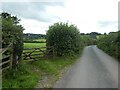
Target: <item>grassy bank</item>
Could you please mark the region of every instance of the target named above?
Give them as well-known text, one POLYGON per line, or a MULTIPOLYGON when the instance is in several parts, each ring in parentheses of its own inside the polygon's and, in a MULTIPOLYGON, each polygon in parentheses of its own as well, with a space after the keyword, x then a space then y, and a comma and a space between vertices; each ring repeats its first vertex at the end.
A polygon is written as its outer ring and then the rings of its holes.
MULTIPOLYGON (((21 62, 21 64, 19 65, 17 70, 7 72, 6 75, 3 76, 3 85, 2 83, 3 88, 48 88, 53 87, 53 86, 56 82, 69 67, 71 65, 76 61, 79 56, 80 55, 74 55, 76 56, 66 57, 57 57, 50 59, 39 59, 38 57, 38 61, 32 62, 33 63, 27 62, 21 62)), ((47 44, 45 43, 24 43, 24 48, 30 48, 43 47, 47 44)))
POLYGON ((22 62, 19 66, 17 71, 12 71, 7 73, 3 78, 3 88, 32 88, 36 87, 43 88, 47 87, 48 88, 53 87, 53 86, 58 79, 60 78, 63 72, 63 69, 65 72, 65 69, 69 67, 71 65, 77 60, 78 56, 77 54, 76 56, 72 57, 63 57, 59 58, 57 57, 53 59, 49 59, 39 60, 38 61, 31 63, 26 62, 28 63, 23 62, 25 63, 22 62))
POLYGON ((41 60, 33 63, 33 64, 38 67, 40 71, 41 71, 43 75, 40 75, 39 82, 35 87, 40 88, 51 88, 55 85, 56 81, 58 81, 61 77, 66 71, 69 67, 71 65, 76 61, 78 56, 73 56, 75 57, 60 57, 62 58, 57 57, 53 59, 49 60, 43 60, 45 61, 41 60))
POLYGON ((19 69, 12 71, 14 70, 9 71, 3 76, 2 81, 2 87, 5 88, 27 88, 34 87, 37 83, 39 77, 37 72, 34 72, 34 70, 33 66, 27 63, 21 63, 18 68, 19 69))

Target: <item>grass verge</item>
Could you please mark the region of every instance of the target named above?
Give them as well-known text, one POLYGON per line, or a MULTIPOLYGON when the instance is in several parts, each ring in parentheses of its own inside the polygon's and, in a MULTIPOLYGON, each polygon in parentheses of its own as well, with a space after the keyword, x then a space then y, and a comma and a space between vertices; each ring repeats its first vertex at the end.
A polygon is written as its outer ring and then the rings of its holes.
POLYGON ((56 82, 62 75, 63 71, 65 72, 65 68, 66 69, 76 61, 79 56, 80 55, 74 55, 76 56, 66 57, 56 57, 53 59, 49 59, 39 60, 31 63, 27 62, 26 63, 24 62, 25 63, 22 62, 19 66, 17 71, 10 71, 4 76, 3 77, 3 85, 2 83, 3 88, 52 88, 56 82))
POLYGON ((21 63, 18 68, 17 70, 12 70, 8 71, 4 76, 3 74, 2 81, 2 87, 5 88, 30 88, 34 87, 37 83, 39 76, 37 72, 34 72, 33 67, 33 66, 27 63, 21 63))
POLYGON ((36 86, 36 88, 51 88, 55 85, 56 81, 58 81, 70 66, 71 65, 76 61, 79 56, 80 55, 75 55, 77 56, 67 57, 57 57, 53 59, 49 60, 40 60, 33 63, 35 65, 40 69, 38 70, 42 70, 40 71, 44 72, 44 76, 43 77, 39 79, 39 82, 36 86))

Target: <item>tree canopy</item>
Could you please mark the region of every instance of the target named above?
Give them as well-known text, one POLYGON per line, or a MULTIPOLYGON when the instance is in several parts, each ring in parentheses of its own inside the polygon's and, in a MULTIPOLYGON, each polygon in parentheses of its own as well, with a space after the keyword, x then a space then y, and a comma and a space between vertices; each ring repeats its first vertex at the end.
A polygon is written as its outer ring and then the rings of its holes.
POLYGON ((19 21, 21 20, 16 17, 18 16, 13 16, 10 14, 6 12, 2 12, 0 15, 2 20, 2 46, 3 48, 6 47, 11 43, 13 43, 13 51, 14 49, 13 53, 15 53, 18 57, 18 59, 21 59, 21 57, 23 46, 23 32, 24 28, 21 26, 19 21))

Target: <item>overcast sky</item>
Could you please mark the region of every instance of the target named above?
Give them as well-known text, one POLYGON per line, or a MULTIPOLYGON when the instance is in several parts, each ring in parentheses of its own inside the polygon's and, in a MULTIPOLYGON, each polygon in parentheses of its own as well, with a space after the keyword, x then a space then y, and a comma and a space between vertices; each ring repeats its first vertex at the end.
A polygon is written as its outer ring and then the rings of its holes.
POLYGON ((2 5, 2 9, 0 9, 0 13, 1 11, 5 11, 13 15, 17 15, 17 17, 21 19, 20 23, 22 24, 24 28, 25 28, 24 33, 32 33, 41 34, 45 34, 48 29, 48 26, 54 24, 52 23, 61 22, 68 22, 76 25, 79 29, 81 33, 88 33, 92 32, 107 33, 114 31, 118 31, 118 1, 120 1, 120 0, 41 0, 33 1, 27 0, 15 2, 12 0, 9 2, 7 2, 11 0, 3 0, 1 1, 2 5))

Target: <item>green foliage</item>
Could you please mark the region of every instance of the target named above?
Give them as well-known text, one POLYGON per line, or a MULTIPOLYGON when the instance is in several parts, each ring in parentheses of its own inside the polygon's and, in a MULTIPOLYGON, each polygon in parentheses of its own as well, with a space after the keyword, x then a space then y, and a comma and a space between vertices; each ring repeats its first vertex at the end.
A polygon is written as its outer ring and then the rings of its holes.
POLYGON ((113 56, 119 60, 120 62, 120 31, 116 32, 112 32, 107 35, 105 35, 99 36, 98 40, 97 41, 97 46, 104 51, 112 56, 113 56))
POLYGON ((55 23, 54 25, 50 26, 48 32, 47 30, 46 41, 46 45, 49 47, 50 46, 54 47, 55 54, 58 56, 71 55, 75 53, 78 53, 79 52, 81 47, 80 44, 81 43, 80 39, 80 35, 79 31, 76 26, 72 25, 68 25, 68 23, 64 23, 60 22, 62 23, 55 23))
POLYGON ((53 59, 49 59, 39 60, 41 59, 37 60, 39 61, 33 62, 30 64, 29 62, 25 63, 23 62, 20 64, 19 65, 17 70, 8 71, 6 74, 6 75, 3 76, 2 81, 2 87, 5 88, 35 88, 36 84, 37 86, 38 80, 42 85, 43 88, 43 85, 47 86, 47 84, 53 85, 54 84, 50 82, 54 82, 55 83, 59 78, 61 76, 62 70, 66 69, 66 67, 68 67, 74 63, 77 59, 79 56, 80 55, 76 55, 73 57, 74 56, 68 57, 57 57, 53 59), (45 82, 43 82, 43 81, 46 76, 49 80, 45 82), (52 77, 54 78, 51 78, 52 77))
POLYGON ((43 60, 39 60, 35 62, 33 62, 33 65, 38 66, 38 68, 43 72, 41 73, 45 73, 44 74, 45 79, 47 76, 48 80, 45 82, 40 81, 40 83, 42 83, 41 87, 48 88, 53 88, 53 84, 54 86, 57 80, 58 81, 61 77, 66 71, 69 67, 71 65, 78 59, 79 55, 73 55, 75 56, 63 57, 57 57, 50 59, 43 60))
POLYGON ((29 64, 23 63, 19 65, 18 70, 12 70, 7 72, 6 75, 3 76, 2 81, 2 87, 5 88, 33 88, 37 83, 39 76, 37 73, 33 72, 32 66, 29 64))
POLYGON ((119 61, 120 61, 120 31, 119 29, 118 34, 116 41, 115 40, 117 47, 117 53, 116 54, 118 55, 116 55, 119 61))
POLYGON ((32 41, 36 39, 45 39, 46 37, 46 35, 42 34, 36 34, 26 33, 28 34, 24 34, 23 37, 24 41, 32 41))
POLYGON ((12 15, 5 12, 4 12, 0 14, 2 21, 2 38, 3 42, 2 43, 2 47, 7 47, 7 45, 10 45, 8 44, 13 43, 14 49, 15 54, 18 56, 18 59, 21 59, 22 50, 23 46, 23 29, 24 31, 23 27, 19 24, 20 19, 19 19, 15 16, 10 16, 12 15))
POLYGON ((96 32, 93 32, 85 34, 88 35, 92 38, 96 39, 97 34, 98 35, 101 35, 101 33, 96 32))
POLYGON ((41 38, 37 39, 29 40, 24 40, 24 43, 46 43, 46 39, 44 38, 39 39, 41 38))
POLYGON ((50 74, 59 74, 59 70, 60 70, 69 65, 76 61, 76 58, 79 56, 75 55, 73 58, 73 56, 69 57, 57 57, 53 59, 49 60, 39 60, 33 63, 33 64, 37 66, 43 71, 50 74))
POLYGON ((24 48, 32 48, 45 47, 46 45, 46 43, 24 43, 24 48))
POLYGON ((84 34, 86 35, 81 35, 83 46, 95 45, 96 43, 96 39, 93 38, 89 35, 84 34))
POLYGON ((34 41, 28 40, 26 41, 25 39, 24 43, 45 43, 45 41, 34 41))

